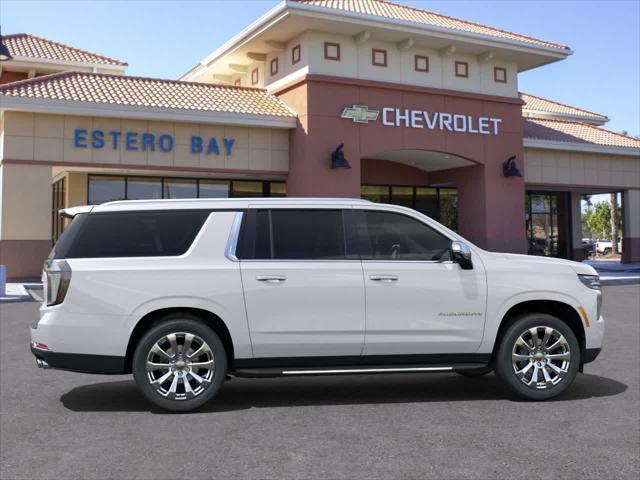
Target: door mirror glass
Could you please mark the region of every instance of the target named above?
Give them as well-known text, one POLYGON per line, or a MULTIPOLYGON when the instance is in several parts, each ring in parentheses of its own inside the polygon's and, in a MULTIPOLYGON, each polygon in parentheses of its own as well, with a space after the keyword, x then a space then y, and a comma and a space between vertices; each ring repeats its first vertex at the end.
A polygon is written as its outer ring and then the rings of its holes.
POLYGON ((471 256, 472 256, 471 251, 469 247, 466 243, 459 241, 452 241, 451 246, 451 250, 452 258, 454 262, 459 264, 462 269, 472 269, 473 267, 471 256))

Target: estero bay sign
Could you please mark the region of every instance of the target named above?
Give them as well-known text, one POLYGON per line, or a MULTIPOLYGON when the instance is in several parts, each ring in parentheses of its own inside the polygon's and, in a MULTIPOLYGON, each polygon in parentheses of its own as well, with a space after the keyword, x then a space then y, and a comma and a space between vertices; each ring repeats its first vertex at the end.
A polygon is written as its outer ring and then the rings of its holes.
MULTIPOLYGON (((128 132, 79 129, 75 129, 74 136, 74 146, 78 148, 109 149, 117 150, 123 147, 128 151, 160 151, 166 153, 172 152, 175 145, 174 135, 168 134, 155 135, 147 132, 142 133, 133 131, 128 132)), ((204 138, 193 134, 190 138, 190 152, 194 154, 219 155, 224 152, 227 156, 231 155, 235 142, 235 138, 222 138, 220 142, 216 137, 204 138)))
POLYGON ((420 110, 403 109, 385 106, 382 110, 370 109, 365 105, 354 105, 343 109, 341 118, 350 119, 355 123, 366 123, 377 121, 382 111, 382 124, 389 127, 400 127, 433 130, 447 130, 453 132, 487 135, 498 135, 502 119, 494 117, 476 116, 464 114, 457 114, 445 112, 431 112, 420 110))

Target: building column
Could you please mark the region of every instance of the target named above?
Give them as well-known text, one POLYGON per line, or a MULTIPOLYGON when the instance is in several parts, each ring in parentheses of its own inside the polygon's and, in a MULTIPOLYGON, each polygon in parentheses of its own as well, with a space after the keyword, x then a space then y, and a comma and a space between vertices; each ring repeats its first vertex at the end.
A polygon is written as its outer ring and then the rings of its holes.
POLYGON ((0 167, 0 264, 7 266, 7 278, 34 278, 40 276, 44 260, 51 249, 51 194, 52 169, 48 166, 23 165, 2 163, 0 167))
POLYGON ((624 216, 624 236, 622 240, 622 263, 640 262, 640 190, 627 190, 622 193, 622 200, 624 216))
POLYGON ((571 244, 572 248, 571 255, 571 259, 575 261, 581 261, 586 258, 585 251, 582 245, 582 228, 581 219, 582 215, 581 208, 581 194, 578 192, 571 192, 571 202, 570 206, 571 214, 571 223, 572 237, 571 244))
POLYGON ((525 210, 525 190, 523 177, 503 178, 501 170, 492 165, 475 165, 430 174, 434 184, 446 182, 455 182, 458 192, 458 232, 475 244, 490 251, 517 253, 527 253, 525 210))

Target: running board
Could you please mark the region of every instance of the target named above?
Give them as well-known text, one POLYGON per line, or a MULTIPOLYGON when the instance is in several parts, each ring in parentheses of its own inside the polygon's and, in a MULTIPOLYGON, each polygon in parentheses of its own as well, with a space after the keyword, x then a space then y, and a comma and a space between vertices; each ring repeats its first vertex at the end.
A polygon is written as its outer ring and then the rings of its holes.
POLYGON ((277 368, 271 367, 259 368, 240 368, 228 372, 231 376, 250 378, 262 378, 286 376, 342 375, 359 374, 384 374, 407 373, 454 372, 460 370, 476 369, 486 367, 488 363, 462 363, 458 364, 405 365, 373 366, 364 366, 360 365, 352 366, 308 367, 287 367, 277 368))

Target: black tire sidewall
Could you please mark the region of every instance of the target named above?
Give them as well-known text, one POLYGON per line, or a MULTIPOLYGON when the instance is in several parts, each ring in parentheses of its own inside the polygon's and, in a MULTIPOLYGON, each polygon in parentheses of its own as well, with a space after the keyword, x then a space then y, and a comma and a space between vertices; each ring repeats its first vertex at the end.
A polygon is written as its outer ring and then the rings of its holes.
POLYGON ((520 316, 507 330, 502 337, 496 356, 495 369, 497 375, 512 391, 521 397, 530 400, 544 400, 552 398, 564 392, 573 382, 579 370, 581 359, 580 345, 573 330, 563 321, 552 315, 540 313, 531 313, 520 316), (518 337, 528 329, 537 326, 547 326, 553 328, 561 333, 569 344, 571 355, 569 370, 566 375, 559 384, 543 390, 536 390, 526 386, 518 378, 513 370, 512 361, 512 352, 513 346, 518 337))
POLYGON ((221 387, 226 377, 227 365, 227 357, 224 345, 217 334, 197 317, 193 315, 177 313, 166 316, 147 332, 139 342, 135 350, 132 361, 133 376, 139 389, 147 399, 155 405, 167 411, 180 412, 190 411, 199 408, 213 398, 221 387), (159 339, 168 334, 178 331, 192 333, 202 338, 210 347, 213 351, 215 366, 214 375, 210 384, 205 391, 196 397, 188 400, 172 400, 164 397, 155 391, 148 380, 146 368, 146 357, 150 349, 159 339))

